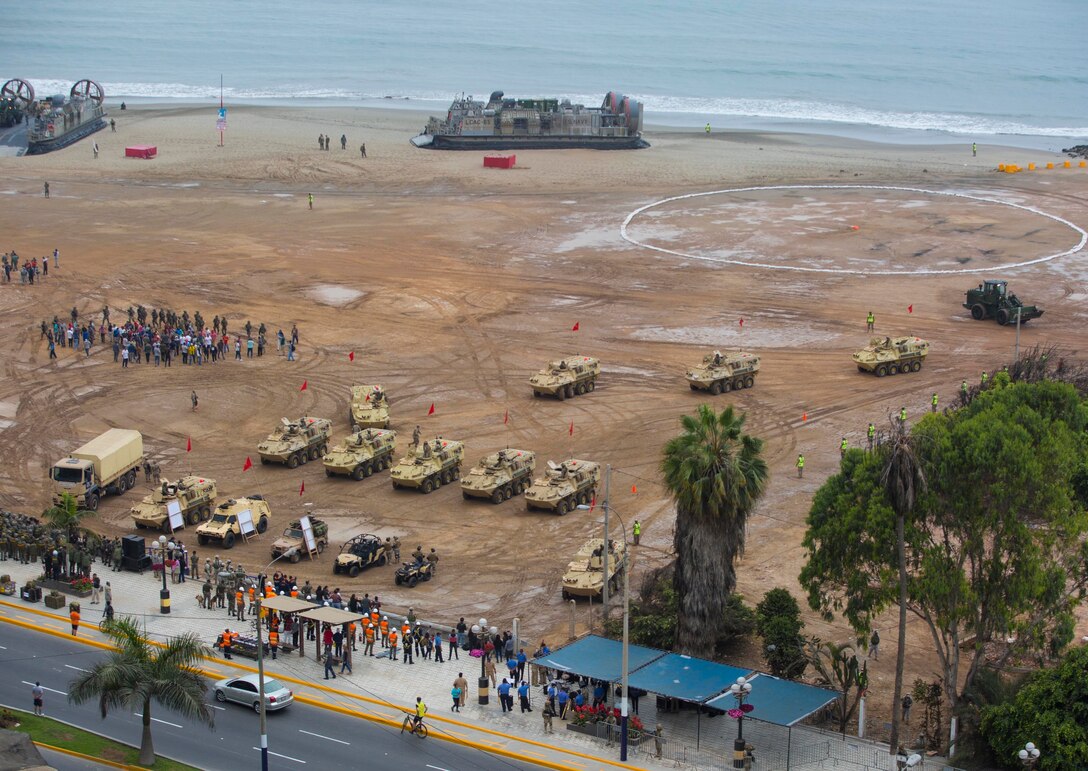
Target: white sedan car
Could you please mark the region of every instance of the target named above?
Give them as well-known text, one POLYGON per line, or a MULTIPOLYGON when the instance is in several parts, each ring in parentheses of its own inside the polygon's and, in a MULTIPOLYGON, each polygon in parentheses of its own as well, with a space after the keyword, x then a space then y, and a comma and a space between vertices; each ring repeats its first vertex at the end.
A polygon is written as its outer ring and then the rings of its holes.
MULTIPOLYGON (((243 676, 223 679, 215 683, 214 692, 216 700, 220 702, 230 701, 252 707, 255 711, 259 711, 258 684, 258 674, 248 674, 243 676)), ((273 711, 283 709, 293 701, 293 692, 277 680, 266 677, 264 681, 265 697, 265 711, 273 711)))

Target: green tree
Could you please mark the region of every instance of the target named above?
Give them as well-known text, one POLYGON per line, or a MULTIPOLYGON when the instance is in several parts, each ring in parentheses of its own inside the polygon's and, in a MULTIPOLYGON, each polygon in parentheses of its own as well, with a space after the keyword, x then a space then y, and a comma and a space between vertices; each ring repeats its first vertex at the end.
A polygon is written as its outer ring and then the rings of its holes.
POLYGON ((78 529, 85 517, 94 516, 95 512, 78 507, 77 499, 69 493, 64 492, 59 503, 43 512, 43 518, 55 527, 64 530, 67 535, 69 543, 74 542, 78 529))
POLYGON ((199 640, 195 633, 188 632, 170 639, 161 648, 153 645, 140 629, 135 618, 121 617, 107 625, 106 630, 116 648, 106 658, 75 678, 69 685, 68 700, 78 705, 97 698, 102 717, 106 717, 111 709, 125 709, 141 714, 143 729, 138 763, 149 767, 155 760, 151 729, 151 702, 155 701, 185 718, 203 723, 211 728, 214 724, 213 714, 205 699, 208 683, 195 669, 202 657, 213 652, 199 640))
MULTIPOLYGON (((943 414, 927 415, 914 428, 915 447, 924 448, 920 466, 930 485, 917 499, 913 516, 903 520, 908 609, 929 628, 941 666, 949 711, 956 711, 962 688, 970 688, 984 658, 984 644, 995 639, 1009 639, 998 667, 1008 656, 1025 653, 1040 655, 1059 650, 1071 640, 1073 609, 1088 587, 1088 518, 1076 497, 1073 482, 1084 462, 1088 411, 1072 386, 1051 382, 1013 384, 1000 372, 990 388, 976 395, 966 407, 943 414), (961 674, 961 655, 967 670, 961 674)), ((886 486, 885 463, 876 452, 870 459, 848 451, 839 474, 829 479, 814 497, 804 542, 808 557, 800 576, 811 606, 826 613, 841 612, 860 635, 868 633, 873 617, 897 601, 900 561, 895 549, 897 516, 886 486)))
POLYGON ((1040 747, 1042 754, 1038 767, 1041 771, 1085 768, 1088 764, 1088 646, 1069 650, 1055 668, 1041 670, 1030 676, 1012 701, 982 709, 981 731, 994 753, 995 758, 1006 768, 1018 768, 1017 752, 1030 740, 1040 747))
POLYGON ((808 663, 804 648, 805 642, 802 632, 804 626, 798 603, 786 589, 780 587, 767 591, 755 610, 757 631, 764 640, 764 656, 773 675, 795 680, 802 675, 808 663))
POLYGON ((834 704, 840 731, 845 735, 849 722, 854 715, 868 685, 867 663, 859 664, 854 647, 847 644, 839 645, 814 638, 807 644, 807 656, 816 671, 816 684, 830 686, 840 693, 834 704))
POLYGON ((762 454, 763 441, 743 432, 745 417, 729 407, 719 414, 707 405, 701 405, 696 416, 682 416, 683 433, 665 444, 662 470, 666 486, 675 501, 677 511, 674 540, 676 555, 674 585, 678 599, 676 646, 680 652, 709 658, 722 628, 724 602, 733 592, 736 582, 734 562, 744 548, 746 521, 765 490, 768 473, 762 454))

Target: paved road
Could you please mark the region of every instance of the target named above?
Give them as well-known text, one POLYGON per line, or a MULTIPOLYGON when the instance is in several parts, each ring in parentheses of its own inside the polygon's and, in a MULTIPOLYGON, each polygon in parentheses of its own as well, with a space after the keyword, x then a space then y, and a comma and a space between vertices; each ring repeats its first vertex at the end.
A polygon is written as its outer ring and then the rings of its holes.
POLYGON ((26 152, 27 146, 27 128, 24 122, 19 125, 8 128, 0 128, 0 155, 20 155, 26 152))
MULTIPOLYGON (((530 764, 516 762, 434 739, 422 740, 379 724, 296 702, 283 712, 268 714, 270 769, 304 771, 306 767, 359 767, 405 771, 469 771, 480 770, 503 771, 535 768, 530 764)), ((117 711, 102 721, 95 704, 70 705, 65 696, 70 680, 105 655, 102 651, 80 644, 0 623, 0 667, 10 675, 0 679, 0 703, 23 709, 31 709, 31 685, 40 679, 45 691, 45 714, 133 745, 139 745, 141 730, 140 716, 117 711)), ((152 708, 154 741, 157 752, 208 771, 259 767, 258 716, 251 710, 238 705, 216 703, 209 690, 209 698, 215 712, 215 729, 195 725, 155 704, 152 708)))

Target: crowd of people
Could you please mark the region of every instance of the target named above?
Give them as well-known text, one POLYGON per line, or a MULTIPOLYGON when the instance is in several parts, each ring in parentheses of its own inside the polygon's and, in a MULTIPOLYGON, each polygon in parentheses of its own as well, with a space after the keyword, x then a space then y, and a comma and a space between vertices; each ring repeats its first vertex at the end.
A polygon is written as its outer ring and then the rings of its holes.
MULTIPOLYGON (((13 280, 12 275, 17 273, 21 285, 32 285, 43 278, 48 277, 50 266, 50 259, 48 255, 39 258, 35 257, 29 259, 21 258, 13 248, 10 253, 6 252, 0 257, 3 273, 3 281, 10 284, 13 280)), ((54 249, 53 256, 53 267, 55 271, 59 266, 59 250, 54 249)))

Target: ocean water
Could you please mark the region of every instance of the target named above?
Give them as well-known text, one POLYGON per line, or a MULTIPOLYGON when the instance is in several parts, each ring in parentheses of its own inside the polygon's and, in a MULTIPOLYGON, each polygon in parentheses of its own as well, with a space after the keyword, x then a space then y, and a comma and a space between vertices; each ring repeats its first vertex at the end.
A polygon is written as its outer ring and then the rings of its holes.
POLYGON ((23 76, 41 95, 66 92, 74 80, 88 77, 102 83, 110 99, 218 100, 221 74, 227 102, 388 103, 443 109, 461 91, 481 97, 499 88, 512 96, 564 96, 596 106, 610 89, 635 96, 646 104, 646 122, 677 125, 752 126, 888 131, 925 138, 967 136, 991 142, 1000 137, 1049 137, 1059 144, 1088 139, 1088 0, 548 0, 385 2, 362 0, 283 2, 276 0, 45 0, 5 3, 0 25, 0 81, 23 76))

